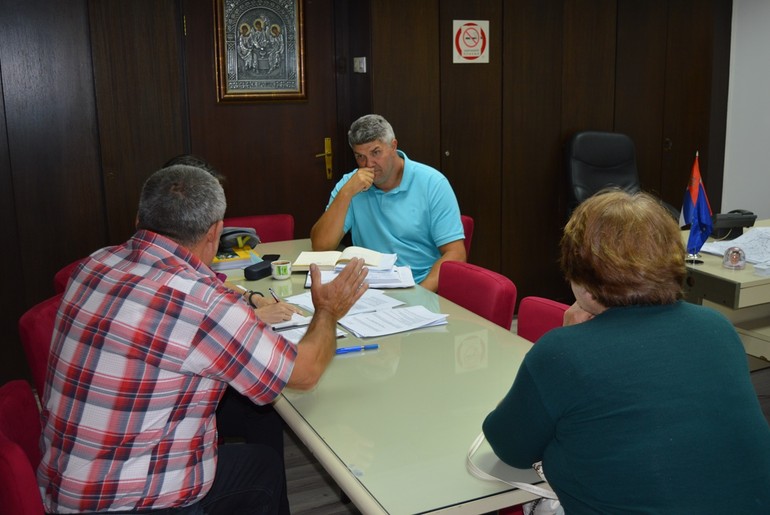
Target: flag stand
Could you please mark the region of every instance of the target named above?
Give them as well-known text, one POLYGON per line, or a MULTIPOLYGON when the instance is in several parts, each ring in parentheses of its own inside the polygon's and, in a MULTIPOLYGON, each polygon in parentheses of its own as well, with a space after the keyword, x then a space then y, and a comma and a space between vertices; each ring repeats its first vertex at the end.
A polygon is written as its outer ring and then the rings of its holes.
POLYGON ((704 261, 700 259, 700 255, 701 254, 698 253, 694 254, 687 254, 685 261, 687 264, 696 265, 702 264, 705 262, 704 261))
POLYGON ((713 230, 712 213, 701 177, 699 166, 699 153, 696 151, 689 183, 685 191, 681 214, 683 223, 690 225, 690 232, 686 247, 687 255, 685 261, 689 264, 703 264, 699 252, 705 242, 711 235, 713 230))

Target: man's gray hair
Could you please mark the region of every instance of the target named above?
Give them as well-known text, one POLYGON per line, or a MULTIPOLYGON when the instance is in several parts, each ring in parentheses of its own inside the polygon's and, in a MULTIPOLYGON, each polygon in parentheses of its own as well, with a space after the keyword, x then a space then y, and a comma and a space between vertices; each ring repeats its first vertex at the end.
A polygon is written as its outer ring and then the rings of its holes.
POLYGON ((349 145, 353 148, 354 146, 381 140, 384 144, 389 144, 396 138, 392 127, 388 121, 382 116, 375 114, 371 114, 360 117, 352 124, 348 134, 349 145))
POLYGON ((197 167, 182 165, 174 165, 155 172, 145 181, 139 201, 137 228, 152 231, 168 237, 185 246, 190 246, 199 242, 213 224, 223 219, 226 208, 226 201, 223 189, 218 180, 211 174, 197 167))

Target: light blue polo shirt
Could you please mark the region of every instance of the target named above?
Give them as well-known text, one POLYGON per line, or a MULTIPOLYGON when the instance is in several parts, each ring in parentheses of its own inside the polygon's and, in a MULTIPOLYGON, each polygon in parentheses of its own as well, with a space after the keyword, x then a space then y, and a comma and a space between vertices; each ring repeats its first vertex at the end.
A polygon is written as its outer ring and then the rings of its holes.
MULTIPOLYGON (((437 170, 427 165, 409 160, 405 153, 399 150, 398 155, 404 159, 404 172, 400 185, 389 192, 384 192, 375 186, 359 193, 353 197, 344 222, 344 233, 351 231, 352 244, 385 253, 394 253, 398 255, 397 265, 411 267, 415 281, 419 284, 427 275, 440 254, 438 247, 465 238, 457 199, 447 178, 437 170)), ((330 205, 343 185, 355 174, 355 170, 343 176, 331 193, 330 205)))

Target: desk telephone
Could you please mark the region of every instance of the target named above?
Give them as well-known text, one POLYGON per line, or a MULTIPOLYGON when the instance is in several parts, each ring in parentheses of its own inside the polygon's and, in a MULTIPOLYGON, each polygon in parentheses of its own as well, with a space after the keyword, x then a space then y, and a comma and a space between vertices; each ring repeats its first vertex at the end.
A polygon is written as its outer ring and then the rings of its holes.
POLYGON ((720 213, 712 215, 712 235, 715 239, 724 240, 731 240, 743 234, 743 227, 752 227, 756 221, 757 215, 750 211, 742 209, 737 209, 724 213, 720 213))

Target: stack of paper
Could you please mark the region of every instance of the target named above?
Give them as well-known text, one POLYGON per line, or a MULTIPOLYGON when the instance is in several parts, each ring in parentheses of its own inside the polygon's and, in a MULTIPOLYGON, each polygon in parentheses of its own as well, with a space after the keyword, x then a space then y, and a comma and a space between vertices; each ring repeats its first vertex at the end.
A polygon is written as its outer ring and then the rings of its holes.
MULTIPOLYGON (((404 307, 400 307, 404 302, 386 295, 382 290, 374 290, 370 289, 352 306, 347 315, 339 321, 340 325, 358 337, 364 338, 381 336, 403 332, 421 328, 443 325, 447 324, 447 314, 435 314, 422 305, 404 307)), ((290 321, 273 324, 272 329, 279 331, 292 341, 288 336, 298 330, 298 342, 313 317, 294 314, 290 321)), ((310 312, 314 311, 311 292, 304 293, 285 298, 285 301, 296 305, 310 312)))
POLYGON ((753 264, 762 263, 770 261, 770 228, 764 227, 756 227, 749 230, 739 237, 732 240, 709 242, 705 243, 701 250, 707 253, 722 256, 728 248, 736 246, 742 249, 745 253, 747 262, 753 264))
POLYGON ((378 311, 367 313, 348 315, 342 318, 339 323, 346 329, 360 338, 376 337, 408 331, 425 327, 429 327, 447 324, 448 315, 433 313, 423 306, 412 306, 378 311))
MULTIPOLYGON (((282 330, 277 332, 287 340, 297 345, 304 336, 309 326, 302 326, 300 327, 294 327, 282 330)), ((336 339, 343 338, 347 335, 345 332, 338 328, 336 330, 336 339)))
MULTIPOLYGON (((359 313, 373 312, 374 311, 388 309, 404 304, 404 302, 386 295, 380 290, 367 290, 363 295, 349 310, 348 315, 359 313)), ((308 311, 314 311, 312 300, 311 292, 304 292, 304 293, 292 296, 285 299, 286 301, 296 305, 308 311)))
MULTIPOLYGON (((388 269, 369 268, 366 280, 370 288, 382 289, 395 288, 404 288, 416 286, 410 267, 405 267, 394 266, 388 269)), ((321 279, 322 283, 327 283, 333 280, 342 269, 341 267, 337 267, 333 270, 321 270, 321 279)), ((312 282, 309 272, 304 286, 308 288, 311 286, 312 282)))

